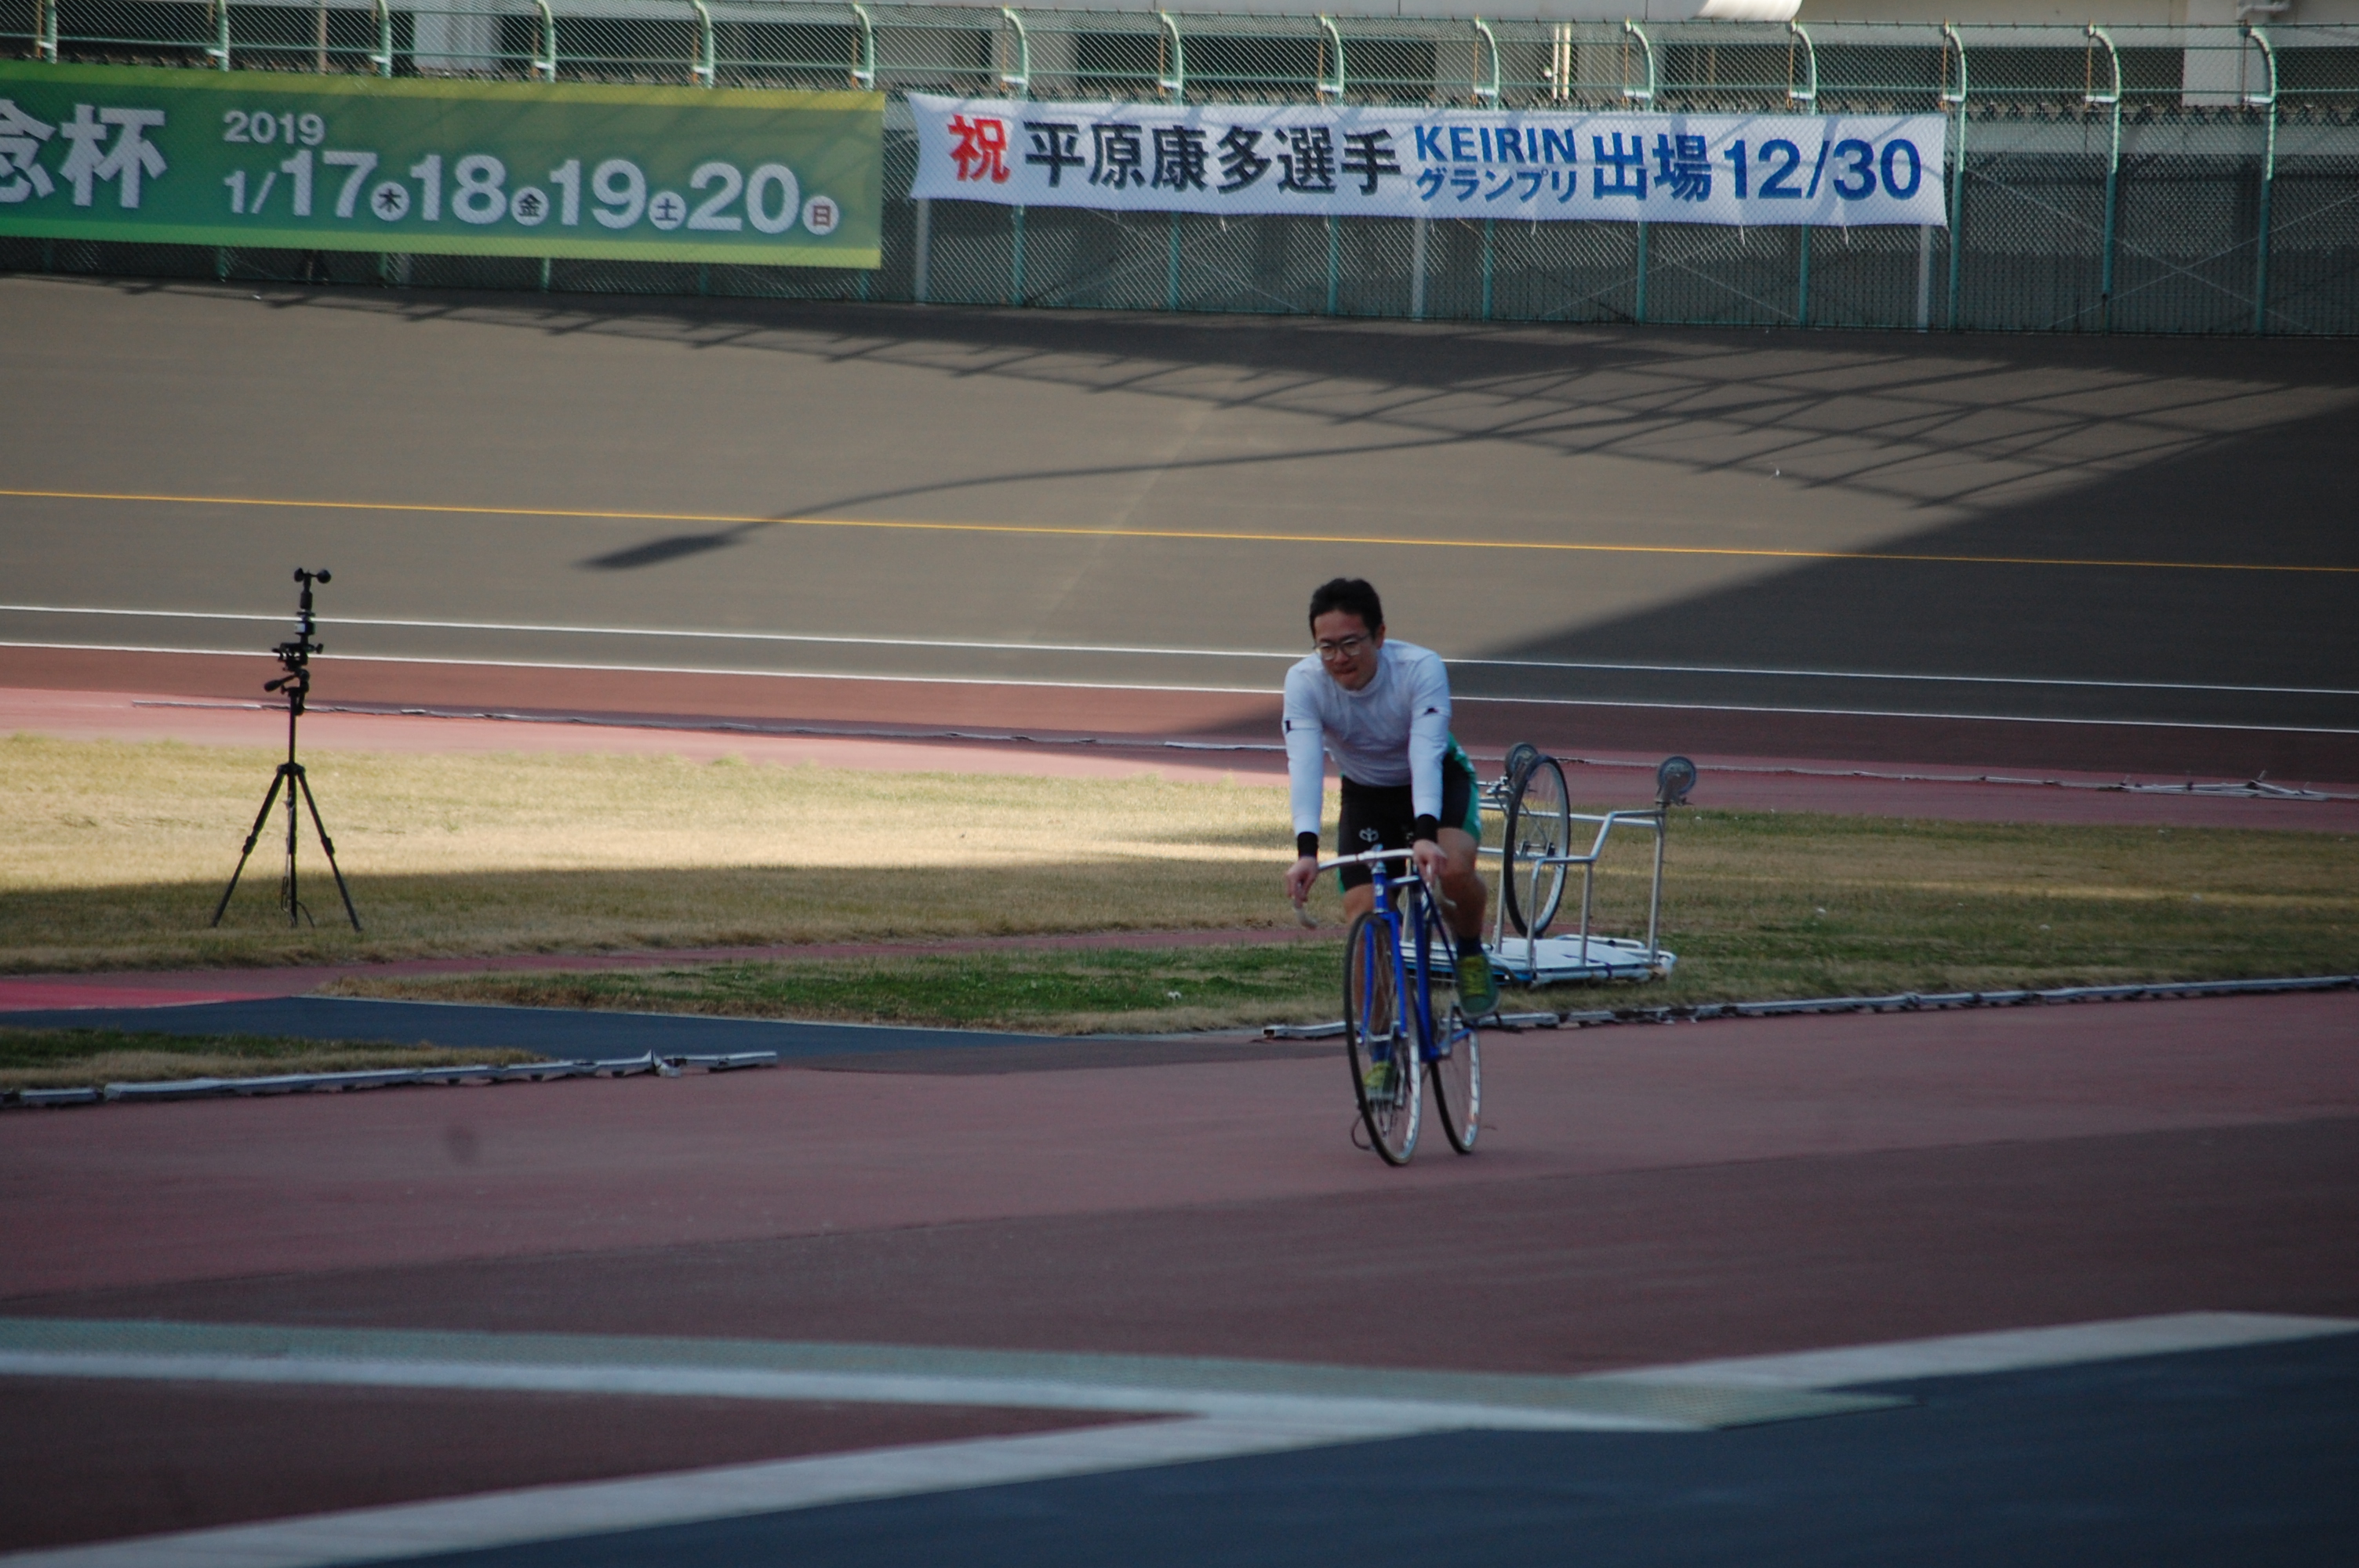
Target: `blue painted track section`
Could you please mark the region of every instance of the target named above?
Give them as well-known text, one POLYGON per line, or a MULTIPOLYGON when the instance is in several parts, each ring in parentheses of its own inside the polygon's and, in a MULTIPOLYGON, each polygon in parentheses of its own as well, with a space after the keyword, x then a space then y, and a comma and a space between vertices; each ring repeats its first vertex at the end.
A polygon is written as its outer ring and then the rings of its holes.
POLYGON ((962 1568, 1201 1568, 1203 1563, 1366 1568, 1372 1563, 1629 1568, 1700 1564, 1821 1565, 2260 1565, 2350 1563, 2359 1534, 2359 1336, 2296 1344, 1886 1387, 1921 1401, 1914 1408, 1691 1435, 1464 1433, 823 1509, 418 1560, 472 1568, 731 1568, 960 1563, 962 1568))
POLYGON ((693 1054, 772 1050, 788 1058, 1070 1042, 1070 1037, 591 1011, 394 1001, 308 996, 147 1008, 56 1010, 0 1014, 0 1025, 17 1028, 103 1028, 185 1035, 254 1034, 327 1041, 426 1044, 449 1048, 516 1048, 568 1059, 610 1059, 646 1054, 693 1054))

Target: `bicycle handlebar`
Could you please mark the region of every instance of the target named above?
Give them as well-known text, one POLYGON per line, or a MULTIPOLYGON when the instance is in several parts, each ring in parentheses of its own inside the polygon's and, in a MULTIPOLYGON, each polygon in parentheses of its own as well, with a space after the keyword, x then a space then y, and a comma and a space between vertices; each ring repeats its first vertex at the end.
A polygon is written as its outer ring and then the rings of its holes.
MULTIPOLYGON (((1323 872, 1353 864, 1373 863, 1387 860, 1408 860, 1414 858, 1414 847, 1406 849, 1391 849, 1370 850, 1319 862, 1317 871, 1323 872)), ((1318 922, 1306 904, 1298 903, 1294 906, 1299 922, 1307 928, 1317 928, 1318 922)), ((1455 904, 1443 894, 1437 881, 1430 885, 1432 895, 1446 908, 1456 908, 1455 904)))
POLYGON ((1370 850, 1319 862, 1317 870, 1322 872, 1353 864, 1375 862, 1390 860, 1406 860, 1414 857, 1414 848, 1370 850))

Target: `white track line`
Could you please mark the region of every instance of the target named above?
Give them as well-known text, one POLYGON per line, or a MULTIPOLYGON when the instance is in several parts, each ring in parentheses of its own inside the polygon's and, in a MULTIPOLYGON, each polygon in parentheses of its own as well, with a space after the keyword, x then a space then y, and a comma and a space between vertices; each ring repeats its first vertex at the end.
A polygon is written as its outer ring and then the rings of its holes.
MULTIPOLYGON (((608 1482, 537 1487, 8 1556, 14 1568, 322 1568, 787 1511, 791 1509, 1221 1459, 1488 1424, 1446 1406, 1281 1395, 1250 1418, 1215 1415, 1054 1433, 917 1445, 608 1482)), ((2182 1314, 1652 1368, 1585 1381, 1678 1390, 1811 1390, 1864 1382, 1978 1374, 2359 1333, 2359 1321, 2246 1314, 2182 1314)), ((186 1376, 199 1361, 261 1366, 263 1357, 116 1357, 141 1364, 79 1374, 95 1376, 186 1376)), ((658 1378, 626 1392, 708 1393, 690 1368, 631 1368, 658 1378)), ((973 1379, 900 1378, 909 1398, 939 1389, 947 1399, 972 1396, 973 1379)), ((1187 1389, 1125 1387, 1118 1397, 1169 1410, 1189 1397, 1187 1389)), ((364 1380, 320 1378, 323 1357, 281 1357, 276 1380, 364 1380)), ((502 1366, 452 1363, 449 1375, 626 1369, 502 1366)), ((59 1353, 12 1354, 3 1370, 34 1371, 27 1359, 55 1365, 59 1353)), ((848 1390, 874 1374, 810 1379, 809 1389, 848 1390)), ((864 1393, 809 1391, 783 1398, 864 1398, 864 1393)), ((469 1387, 551 1385, 470 1382, 469 1387)))
MULTIPOLYGON (((1276 698, 1280 693, 1277 687, 1045 680, 1016 677, 868 674, 721 666, 659 665, 432 656, 333 655, 340 665, 373 664, 701 676, 727 676, 885 684, 1011 687, 1031 689, 1149 692, 1276 698)), ((2255 724, 2107 717, 2061 717, 2012 714, 1510 696, 1459 695, 1452 698, 1459 706, 1496 705, 1974 722, 2282 734, 2359 735, 2359 729, 2326 726, 2255 724)), ((255 650, 0 641, 0 648, 263 658, 255 650)))
MULTIPOLYGON (((1095 655, 1132 655, 1298 661, 1300 651, 877 637, 700 629, 601 626, 559 623, 509 623, 336 616, 336 626, 462 631, 528 634, 632 637, 751 643, 1095 655)), ((1725 676, 2263 695, 2359 697, 2359 688, 2226 685, 2207 683, 1812 669, 1768 666, 1702 666, 1591 661, 1525 660, 1451 655, 1446 662, 1454 666, 1525 670, 1725 676)), ((285 623, 292 618, 281 613, 222 612, 72 606, 0 604, 0 612, 285 623)))
POLYGON ((1698 1430, 1697 1421, 1588 1410, 1539 1408, 1478 1400, 1355 1398, 1030 1378, 851 1372, 810 1372, 668 1366, 556 1365, 284 1356, 209 1356, 0 1351, 0 1376, 636 1396, 723 1398, 778 1401, 827 1401, 1084 1411, 1130 1414, 1192 1415, 1231 1422, 1350 1433, 1382 1433, 1458 1428, 1660 1432, 1698 1430))

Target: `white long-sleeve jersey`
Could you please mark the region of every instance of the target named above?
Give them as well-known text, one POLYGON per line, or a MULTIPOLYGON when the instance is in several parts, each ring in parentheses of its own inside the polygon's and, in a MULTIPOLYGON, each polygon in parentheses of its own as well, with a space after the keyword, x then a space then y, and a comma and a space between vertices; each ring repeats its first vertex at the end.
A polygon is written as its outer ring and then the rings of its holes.
POLYGON ((1450 740, 1451 701, 1443 660, 1430 650, 1390 639, 1382 646, 1377 674, 1359 691, 1348 691, 1329 676, 1317 655, 1308 656, 1288 671, 1284 688, 1283 725, 1288 762, 1291 810, 1296 833, 1318 833, 1321 816, 1324 752, 1332 756, 1342 775, 1359 784, 1375 786, 1411 785, 1414 813, 1438 816, 1442 804, 1442 762, 1450 740))

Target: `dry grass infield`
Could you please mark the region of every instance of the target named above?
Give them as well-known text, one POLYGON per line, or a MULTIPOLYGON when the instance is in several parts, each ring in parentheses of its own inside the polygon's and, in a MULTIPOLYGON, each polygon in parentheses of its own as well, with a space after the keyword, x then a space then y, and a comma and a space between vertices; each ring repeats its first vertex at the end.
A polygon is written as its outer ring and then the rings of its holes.
MULTIPOLYGON (((273 753, 160 743, 66 742, 18 736, 0 743, 12 832, 0 848, 0 965, 16 971, 876 940, 909 944, 906 957, 582 974, 492 975, 369 981, 369 994, 1061 1030, 1203 1027, 1333 1014, 1334 945, 1316 942, 1185 950, 928 953, 929 938, 1287 925, 1277 878, 1290 851, 1281 793, 1266 785, 868 773, 627 757, 318 754, 311 777, 368 929, 349 931, 308 829, 300 858, 317 927, 290 933, 276 903, 282 823, 275 817, 222 930, 204 926, 276 760, 273 753)), ((1668 984, 1545 993, 1541 1005, 1720 1000, 2359 971, 2359 838, 2317 833, 1996 825, 1730 812, 1703 807, 1674 818, 1664 936, 1681 962, 1668 984)), ((1632 934, 1643 923, 1646 851, 1636 842, 1602 877, 1600 929, 1632 934)), ((1320 895, 1326 922, 1338 918, 1332 886, 1320 895)))
POLYGON ((1291 916, 1271 889, 1289 838, 1278 795, 1266 786, 873 773, 644 757, 313 753, 306 767, 366 929, 352 933, 308 822, 299 851, 302 895, 317 925, 291 932, 277 902, 283 855, 284 814, 276 811, 220 930, 205 925, 278 758, 269 752, 159 743, 69 742, 18 735, 0 742, 0 785, 10 804, 11 831, 0 847, 0 964, 10 971, 331 962, 441 956, 1282 925, 1291 916))

